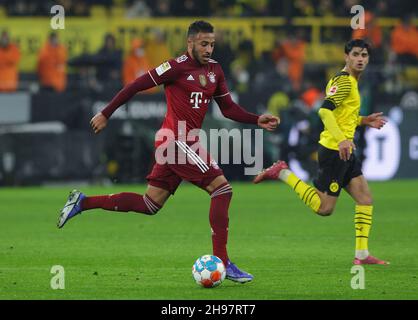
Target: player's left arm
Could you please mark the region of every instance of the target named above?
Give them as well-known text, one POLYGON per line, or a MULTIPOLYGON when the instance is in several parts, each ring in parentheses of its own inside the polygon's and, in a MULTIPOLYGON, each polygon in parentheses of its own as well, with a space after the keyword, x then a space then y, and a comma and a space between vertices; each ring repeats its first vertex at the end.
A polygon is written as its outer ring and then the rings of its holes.
POLYGON ((383 116, 383 112, 378 112, 380 113, 374 113, 367 116, 359 116, 358 125, 362 125, 378 129, 380 130, 387 122, 387 121, 383 116))
POLYGON ((265 114, 259 116, 255 114, 249 112, 234 102, 232 99, 227 86, 223 72, 221 71, 217 89, 214 96, 215 100, 219 106, 222 113, 225 117, 238 122, 244 123, 255 124, 269 131, 273 131, 277 127, 280 122, 279 118, 274 116, 265 114))

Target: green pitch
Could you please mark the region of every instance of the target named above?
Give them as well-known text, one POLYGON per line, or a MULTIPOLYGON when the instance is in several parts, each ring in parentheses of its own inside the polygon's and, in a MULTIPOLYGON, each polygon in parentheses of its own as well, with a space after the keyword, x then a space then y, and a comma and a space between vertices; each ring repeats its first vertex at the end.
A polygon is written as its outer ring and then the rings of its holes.
MULTIPOLYGON (((155 217, 132 213, 115 213, 98 210, 86 212, 70 221, 60 230, 55 226, 60 208, 65 202, 70 188, 0 188, 0 299, 270 299, 418 299, 418 209, 416 197, 417 180, 371 183, 375 206, 370 245, 372 253, 391 262, 391 266, 365 266, 365 289, 353 290, 350 284, 353 276, 351 272, 354 244, 353 210, 355 205, 346 194, 342 195, 333 216, 320 218, 308 210, 285 184, 269 183, 258 185, 233 183, 234 193, 230 211, 229 253, 232 261, 255 276, 255 281, 240 285, 227 280, 219 287, 214 289, 199 288, 192 279, 191 267, 197 257, 211 252, 210 230, 208 217, 209 197, 203 192, 188 184, 182 185, 176 194, 155 217), (65 271, 65 290, 51 290, 51 267, 55 265, 62 265, 65 271)), ((99 187, 81 187, 87 195, 115 193, 123 191, 144 192, 144 186, 116 186, 111 188, 99 187)))

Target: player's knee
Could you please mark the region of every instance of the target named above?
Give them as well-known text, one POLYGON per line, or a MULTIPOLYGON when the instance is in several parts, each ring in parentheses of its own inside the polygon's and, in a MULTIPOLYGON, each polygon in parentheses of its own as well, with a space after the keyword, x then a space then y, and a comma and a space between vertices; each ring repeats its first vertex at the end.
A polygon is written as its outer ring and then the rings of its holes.
POLYGON ((358 204, 360 205, 367 206, 372 206, 373 204, 373 200, 371 196, 372 195, 368 195, 364 196, 358 204))
POLYGON ((334 209, 333 207, 326 207, 321 206, 317 212, 318 215, 325 216, 329 216, 333 213, 334 209))
POLYGON ((330 209, 328 210, 320 210, 316 213, 318 213, 318 215, 326 217, 324 216, 330 216, 333 212, 334 211, 330 209))
POLYGON ((212 177, 210 178, 204 179, 202 185, 206 191, 210 194, 214 193, 215 192, 219 189, 224 187, 228 184, 230 189, 231 187, 228 182, 224 176, 219 176, 213 179, 212 177))
POLYGON ((212 199, 222 195, 222 196, 232 198, 233 191, 231 186, 227 181, 226 183, 219 185, 211 192, 208 192, 210 196, 212 199))
POLYGON ((155 200, 156 199, 151 197, 147 194, 146 193, 143 197, 143 202, 145 205, 145 207, 143 209, 142 207, 138 210, 136 211, 139 212, 144 213, 148 215, 156 215, 164 205, 165 201, 163 201, 162 202, 160 198, 158 202, 155 200))

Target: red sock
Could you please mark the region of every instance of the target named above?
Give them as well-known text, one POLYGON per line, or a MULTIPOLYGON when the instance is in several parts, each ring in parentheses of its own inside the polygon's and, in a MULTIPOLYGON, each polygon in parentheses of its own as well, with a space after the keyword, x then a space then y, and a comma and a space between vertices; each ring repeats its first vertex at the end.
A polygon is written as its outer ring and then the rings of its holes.
POLYGON ((101 208, 106 210, 124 212, 133 211, 150 215, 156 214, 161 208, 161 206, 152 200, 149 196, 145 195, 143 196, 139 194, 127 192, 122 193, 109 195, 88 197, 84 198, 81 204, 82 210, 86 210, 98 208, 101 208))
POLYGON ((228 223, 229 225, 228 210, 229 206, 232 196, 232 188, 228 183, 224 183, 214 190, 211 194, 211 202, 209 219, 212 230, 212 234, 213 254, 221 259, 226 267, 229 258, 228 257, 226 245, 227 245, 228 233, 228 223))

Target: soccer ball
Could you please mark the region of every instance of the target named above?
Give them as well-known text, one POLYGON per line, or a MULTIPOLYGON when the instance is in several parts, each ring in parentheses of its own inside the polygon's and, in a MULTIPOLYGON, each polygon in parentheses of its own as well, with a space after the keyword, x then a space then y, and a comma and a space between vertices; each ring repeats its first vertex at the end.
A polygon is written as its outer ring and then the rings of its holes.
POLYGON ((216 256, 212 255, 204 255, 196 260, 192 268, 192 274, 194 279, 196 283, 206 288, 210 288, 215 287, 221 284, 225 278, 226 272, 225 267, 221 259, 216 256))

